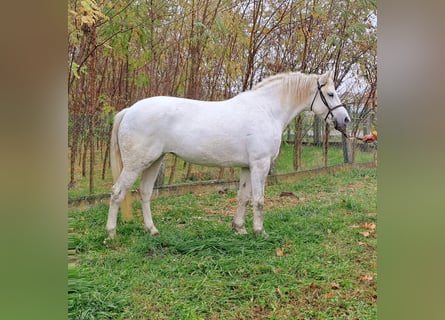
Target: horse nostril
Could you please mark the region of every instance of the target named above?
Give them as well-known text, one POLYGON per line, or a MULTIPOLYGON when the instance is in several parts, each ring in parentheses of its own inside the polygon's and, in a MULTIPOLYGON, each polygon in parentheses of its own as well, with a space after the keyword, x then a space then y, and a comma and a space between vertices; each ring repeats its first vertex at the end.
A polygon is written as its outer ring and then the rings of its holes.
POLYGON ((346 122, 346 124, 350 122, 350 118, 349 117, 345 117, 344 122, 345 124, 346 122))

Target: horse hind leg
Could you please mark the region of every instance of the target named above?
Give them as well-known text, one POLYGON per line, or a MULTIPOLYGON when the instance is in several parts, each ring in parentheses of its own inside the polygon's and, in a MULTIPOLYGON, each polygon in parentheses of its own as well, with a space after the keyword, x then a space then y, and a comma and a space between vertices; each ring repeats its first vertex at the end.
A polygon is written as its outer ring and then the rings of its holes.
POLYGON ((120 205, 124 199, 127 192, 135 182, 138 177, 140 173, 138 172, 129 170, 124 167, 124 168, 116 182, 112 188, 110 200, 110 204, 108 213, 108 217, 106 227, 110 239, 114 239, 116 235, 116 230, 118 211, 120 205))
POLYGON ((142 174, 142 178, 140 186, 140 191, 144 224, 145 229, 150 232, 151 235, 159 235, 159 232, 153 223, 150 205, 150 200, 152 195, 154 184, 156 180, 162 161, 163 157, 161 157, 153 163, 149 168, 145 169, 142 174))

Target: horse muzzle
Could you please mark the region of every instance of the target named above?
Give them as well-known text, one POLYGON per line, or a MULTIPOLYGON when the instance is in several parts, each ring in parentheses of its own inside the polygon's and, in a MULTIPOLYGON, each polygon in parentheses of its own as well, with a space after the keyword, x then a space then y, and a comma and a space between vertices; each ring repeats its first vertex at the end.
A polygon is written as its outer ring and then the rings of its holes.
POLYGON ((347 135, 346 129, 348 124, 351 120, 350 120, 349 116, 347 116, 343 118, 345 119, 333 119, 334 128, 340 132, 344 135, 347 135))

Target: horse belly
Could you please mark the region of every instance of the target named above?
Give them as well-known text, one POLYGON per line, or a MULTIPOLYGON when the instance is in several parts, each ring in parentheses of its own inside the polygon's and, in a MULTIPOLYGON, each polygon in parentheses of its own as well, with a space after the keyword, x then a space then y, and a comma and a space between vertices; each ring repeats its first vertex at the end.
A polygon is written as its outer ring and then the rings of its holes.
POLYGON ((185 160, 197 164, 209 166, 234 167, 243 167, 248 166, 248 157, 243 147, 238 143, 232 139, 226 139, 219 137, 205 137, 194 135, 193 133, 187 136, 177 137, 175 145, 170 147, 168 151, 173 153, 185 160))

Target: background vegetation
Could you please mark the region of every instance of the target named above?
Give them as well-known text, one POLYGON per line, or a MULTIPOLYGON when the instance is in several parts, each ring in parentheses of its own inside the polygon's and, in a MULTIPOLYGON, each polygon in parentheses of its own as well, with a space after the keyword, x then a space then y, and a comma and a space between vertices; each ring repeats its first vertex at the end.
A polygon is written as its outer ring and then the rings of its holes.
MULTIPOLYGON (((210 100, 226 99, 248 88, 267 76, 278 72, 297 71, 308 73, 321 73, 329 69, 334 71, 336 84, 354 119, 353 134, 359 132, 368 133, 375 125, 377 64, 376 59, 376 0, 291 0, 280 1, 262 0, 204 0, 198 1, 138 0, 68 0, 68 74, 69 114, 69 188, 75 188, 79 179, 88 179, 89 193, 94 193, 98 179, 104 179, 108 166, 108 148, 112 117, 116 112, 147 96, 167 95, 210 100), (75 174, 80 169, 82 178, 75 174)), ((310 117, 291 124, 285 135, 301 137, 303 130, 314 145, 320 145, 329 133, 319 119, 310 117), (306 120, 306 129, 300 124, 306 120)), ((302 139, 292 139, 296 143, 293 170, 299 169, 298 143, 302 143, 302 139)), ((186 171, 189 177, 194 171, 189 163, 186 171)), ((353 162, 353 156, 344 161, 353 162)))
MULTIPOLYGON (((193 170, 189 172, 189 165, 185 161, 176 159, 173 155, 167 154, 165 157, 165 169, 164 184, 168 185, 181 183, 223 179, 232 180, 239 178, 239 168, 230 168, 222 169, 214 167, 207 167, 197 165, 193 166, 193 170), (173 175, 171 171, 176 168, 173 175), (176 160, 176 166, 173 166, 176 160)), ((308 170, 318 168, 325 166, 324 159, 324 152, 323 147, 308 145, 303 147, 301 158, 300 170, 308 170)), ((284 142, 281 147, 281 152, 275 164, 275 174, 294 172, 294 146, 284 142)), ((68 191, 68 197, 73 199, 83 197, 89 194, 89 180, 87 176, 82 176, 80 165, 76 167, 75 177, 77 182, 75 186, 68 191)), ((377 151, 375 146, 364 146, 364 151, 358 148, 355 152, 354 158, 356 163, 372 162, 376 159, 377 151)), ((113 183, 110 171, 107 170, 103 179, 99 178, 95 180, 95 194, 108 194, 113 183)), ((329 147, 328 153, 327 166, 341 165, 344 161, 341 147, 337 146, 329 147)), ((95 176, 100 177, 102 173, 102 169, 99 157, 96 157, 95 176)), ((140 181, 138 179, 132 189, 137 189, 140 181)))
MULTIPOLYGON (((376 169, 363 169, 300 180, 296 183, 275 185, 266 189, 265 225, 270 237, 240 236, 233 234, 230 227, 237 200, 233 191, 196 195, 189 194, 153 200, 154 220, 162 234, 152 238, 143 231, 140 214, 128 223, 118 222, 118 239, 107 243, 104 228, 107 205, 69 213, 69 249, 71 253, 68 287, 69 317, 75 319, 301 319, 376 319, 376 169)), ((109 173, 109 139, 113 114, 146 96, 166 95, 208 100, 218 100, 230 98, 268 76, 280 72, 322 73, 333 69, 336 85, 353 118, 352 134, 367 134, 376 124, 376 34, 377 16, 375 0, 284 0, 204 0, 198 1, 142 0, 68 0, 69 186, 71 196, 108 191, 111 184, 109 173)), ((291 123, 284 133, 281 154, 273 170, 278 173, 348 162, 373 160, 375 149, 361 151, 330 132, 320 119, 306 113, 291 123)), ((210 170, 189 164, 169 155, 166 159, 163 183, 227 178, 236 175, 236 169, 210 170)), ((251 211, 247 223, 251 226, 251 211)))

